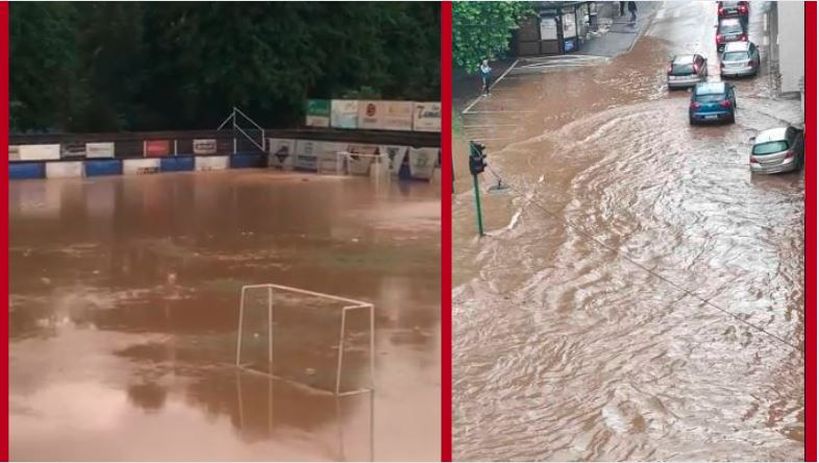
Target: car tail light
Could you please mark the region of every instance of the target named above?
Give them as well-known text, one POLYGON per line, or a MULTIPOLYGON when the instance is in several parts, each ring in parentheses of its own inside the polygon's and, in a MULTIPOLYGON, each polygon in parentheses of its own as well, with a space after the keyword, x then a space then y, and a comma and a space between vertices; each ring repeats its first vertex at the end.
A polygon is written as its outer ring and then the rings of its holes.
POLYGON ((668 64, 667 70, 667 74, 669 74, 669 76, 672 72, 672 64, 668 64))
POLYGON ((788 150, 785 155, 785 159, 789 159, 794 157, 794 153, 792 150, 788 150))
POLYGON ((759 163, 759 159, 752 155, 750 157, 750 162, 753 163, 759 163))
POLYGON ((724 7, 719 7, 718 13, 720 16, 724 14, 724 7))
POLYGON ((746 34, 742 34, 739 39, 741 41, 745 41, 747 40, 747 36, 746 34))
POLYGON ((723 36, 721 34, 717 34, 716 37, 716 41, 717 43, 721 43, 723 39, 723 36))
POLYGON ((723 68, 725 67, 725 63, 724 62, 720 62, 720 67, 723 68))
POLYGON ((700 108, 701 107, 700 103, 696 102, 691 102, 689 108, 690 106, 690 109, 696 110, 700 108))
POLYGON ((739 7, 739 11, 742 13, 746 13, 747 11, 747 7, 744 5, 740 5, 739 7))
POLYGON ((720 101, 720 106, 726 108, 730 108, 731 106, 731 101, 729 100, 724 100, 720 101))

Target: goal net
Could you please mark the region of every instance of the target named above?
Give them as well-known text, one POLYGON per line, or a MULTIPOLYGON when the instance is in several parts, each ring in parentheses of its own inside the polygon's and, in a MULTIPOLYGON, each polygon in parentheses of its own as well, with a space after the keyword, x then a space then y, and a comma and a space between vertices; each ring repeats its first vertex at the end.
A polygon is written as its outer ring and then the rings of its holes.
POLYGON ((298 384, 318 391, 341 395, 349 395, 373 390, 374 348, 374 306, 370 303, 345 298, 333 295, 273 284, 243 286, 241 293, 236 352, 236 365, 245 370, 298 384))
POLYGON ((323 153, 319 156, 317 173, 328 175, 359 176, 371 176, 380 173, 383 169, 384 165, 384 161, 382 156, 378 154, 373 154, 343 152, 323 153))

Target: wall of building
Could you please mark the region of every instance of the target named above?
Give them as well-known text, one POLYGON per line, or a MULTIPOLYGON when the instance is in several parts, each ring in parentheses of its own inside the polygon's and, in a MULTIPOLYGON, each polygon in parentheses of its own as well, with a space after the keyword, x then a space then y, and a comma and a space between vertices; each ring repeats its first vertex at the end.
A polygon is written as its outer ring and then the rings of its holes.
POLYGON ((777 57, 779 62, 780 90, 783 93, 798 92, 802 91, 801 85, 804 78, 804 6, 802 2, 783 2, 776 2, 777 13, 776 17, 777 25, 776 47, 778 48, 777 57))

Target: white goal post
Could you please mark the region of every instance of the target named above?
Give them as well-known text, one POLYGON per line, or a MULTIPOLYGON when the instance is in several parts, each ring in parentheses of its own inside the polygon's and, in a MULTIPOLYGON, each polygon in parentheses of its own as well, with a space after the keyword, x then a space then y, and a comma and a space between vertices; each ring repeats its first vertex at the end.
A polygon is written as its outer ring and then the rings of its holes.
POLYGON ((274 333, 274 291, 307 296, 337 304, 336 309, 341 311, 337 351, 337 358, 334 389, 330 391, 303 384, 301 385, 340 396, 344 396, 374 391, 374 363, 375 359, 374 320, 374 305, 370 303, 318 292, 274 284, 258 284, 242 286, 239 313, 239 324, 237 336, 236 359, 235 365, 242 370, 260 374, 290 382, 295 382, 290 379, 278 376, 269 371, 264 371, 251 367, 249 363, 242 363, 242 350, 243 334, 247 293, 251 290, 266 290, 267 318, 267 359, 269 364, 273 365, 274 333), (348 391, 341 391, 341 381, 344 364, 345 333, 348 311, 363 310, 368 312, 369 318, 369 347, 369 387, 356 389, 348 391))
POLYGON ((385 156, 380 154, 360 153, 353 153, 344 151, 333 153, 325 153, 318 158, 317 165, 317 172, 321 174, 370 176, 374 170, 379 173, 385 169, 385 156))

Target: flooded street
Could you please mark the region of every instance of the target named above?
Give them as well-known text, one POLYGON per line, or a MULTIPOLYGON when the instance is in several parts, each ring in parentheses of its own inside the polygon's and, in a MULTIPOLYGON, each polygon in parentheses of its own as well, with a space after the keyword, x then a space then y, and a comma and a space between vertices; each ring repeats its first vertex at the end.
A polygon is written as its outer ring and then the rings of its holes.
MULTIPOLYGON (((265 460, 435 460, 440 452, 440 185, 412 182, 373 184, 370 180, 255 170, 20 181, 10 183, 10 448, 12 460, 265 460), (372 302, 375 306, 375 392, 339 398, 253 374, 240 373, 234 366, 240 288, 246 284, 275 283, 372 302)), ((329 373, 312 361, 306 340, 332 347, 338 340, 282 320, 275 320, 287 355, 282 361, 318 378, 329 373)), ((338 321, 320 313, 312 318, 338 336, 338 321)), ((356 383, 364 370, 353 363, 345 373, 356 383)))
POLYGON ((751 139, 759 130, 803 121, 799 100, 775 99, 768 59, 766 3, 751 3, 750 38, 762 48, 761 75, 735 81, 738 107, 735 125, 689 127, 687 111, 690 93, 665 89, 666 65, 673 54, 702 53, 708 60, 710 80, 719 80, 719 63, 714 44, 715 2, 668 2, 654 5, 642 36, 629 52, 613 57, 589 56, 521 63, 460 119, 455 136, 456 193, 453 199, 453 457, 457 460, 698 460, 793 461, 803 459, 804 402, 803 245, 803 173, 752 177, 748 167, 751 139), (468 139, 486 142, 489 164, 511 188, 503 193, 486 193, 495 180, 489 169, 481 175, 486 237, 477 239, 472 185, 466 161, 468 139))

